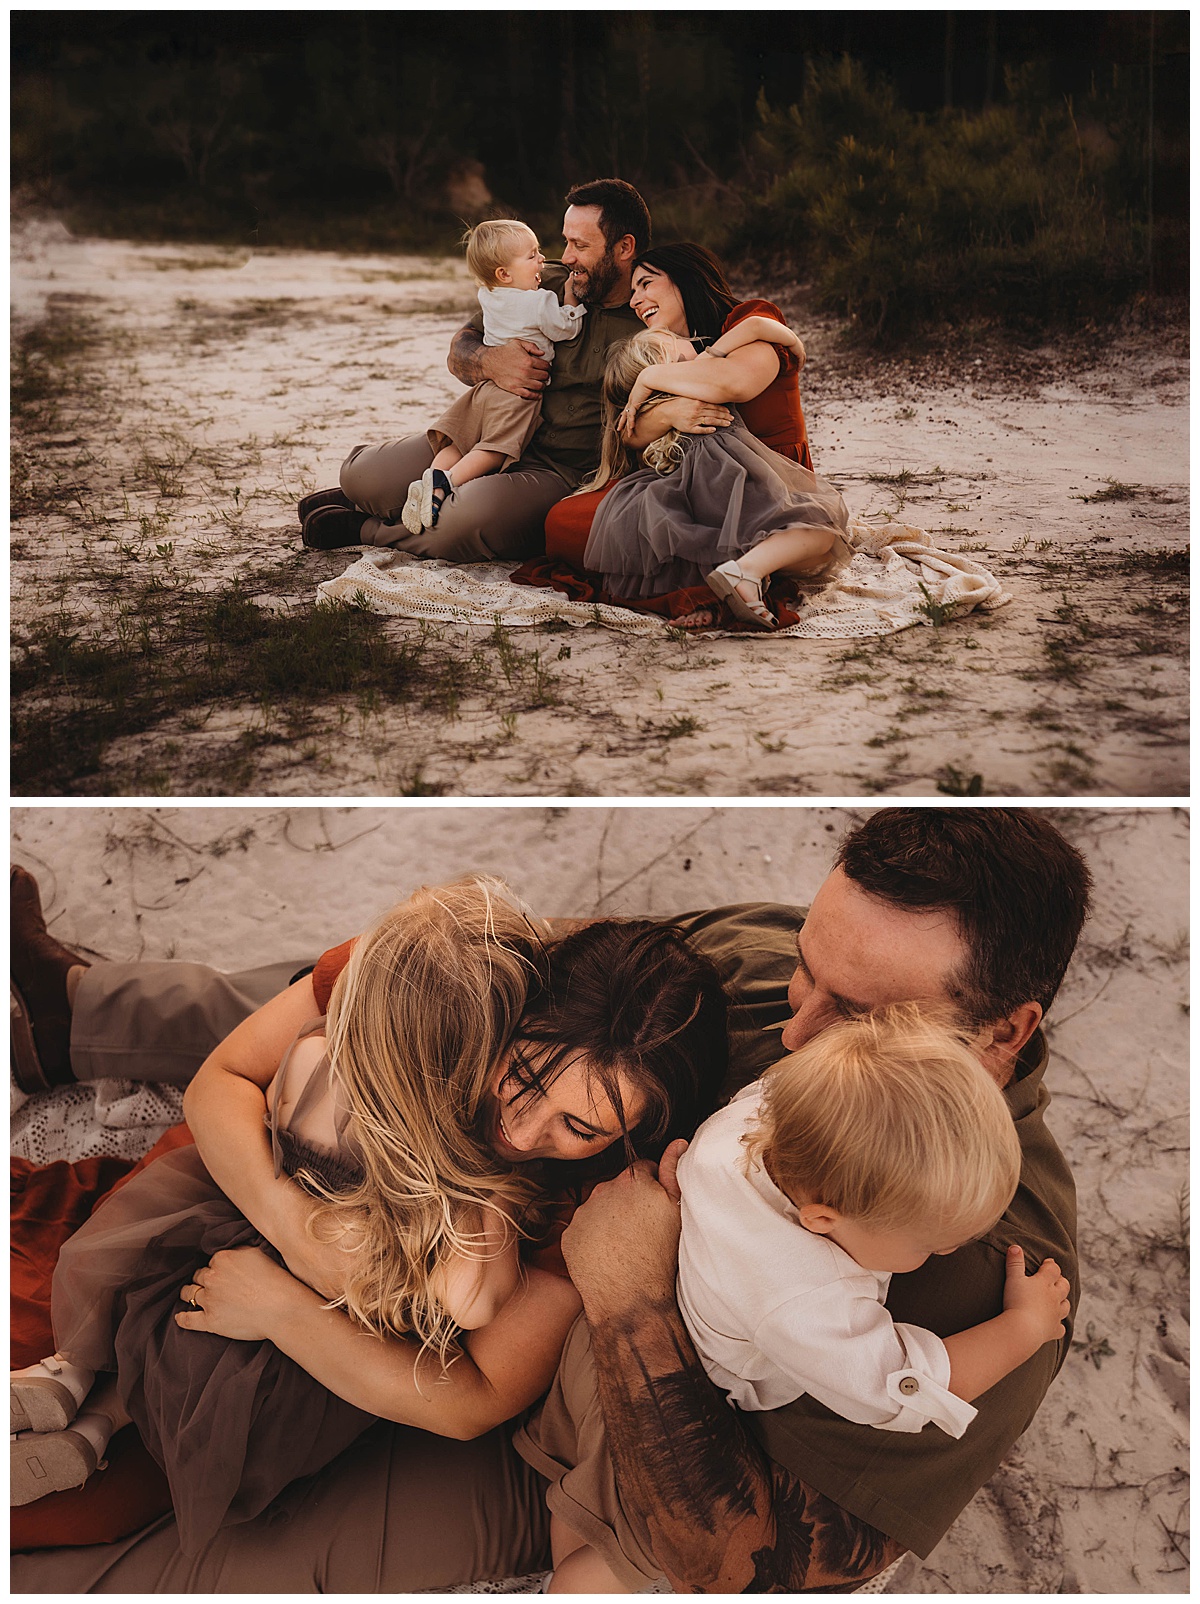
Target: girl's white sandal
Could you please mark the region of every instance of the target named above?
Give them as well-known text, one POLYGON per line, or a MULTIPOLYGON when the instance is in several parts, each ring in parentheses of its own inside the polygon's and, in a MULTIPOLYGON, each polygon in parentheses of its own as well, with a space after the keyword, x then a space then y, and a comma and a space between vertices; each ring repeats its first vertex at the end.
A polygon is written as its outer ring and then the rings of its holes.
POLYGON ((105 1468, 107 1461, 100 1459, 93 1445, 80 1433, 70 1429, 43 1434, 23 1434, 10 1440, 10 1507, 25 1505, 52 1493, 82 1487, 96 1470, 105 1468))
POLYGON ((731 559, 709 572, 705 577, 707 585, 720 598, 726 601, 733 615, 743 621, 755 623, 772 630, 777 627, 777 622, 763 601, 763 582, 755 577, 745 573, 735 559, 731 559), (752 586, 756 593, 756 601, 747 601, 737 589, 739 582, 752 586))
POLYGON ((75 1417, 87 1391, 77 1395, 67 1378, 61 1362, 52 1356, 29 1368, 36 1373, 11 1374, 10 1379, 10 1433, 29 1430, 38 1433, 58 1432, 66 1428, 75 1417))

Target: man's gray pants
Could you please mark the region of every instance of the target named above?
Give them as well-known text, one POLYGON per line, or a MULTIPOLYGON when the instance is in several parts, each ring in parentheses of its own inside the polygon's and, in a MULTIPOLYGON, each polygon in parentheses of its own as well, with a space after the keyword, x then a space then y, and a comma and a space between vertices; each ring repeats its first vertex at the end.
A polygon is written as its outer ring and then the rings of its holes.
POLYGON ((84 971, 73 1005, 70 1048, 71 1068, 80 1082, 117 1078, 187 1085, 205 1058, 239 1024, 265 1002, 285 989, 299 970, 310 967, 313 959, 297 959, 228 975, 202 964, 173 961, 97 962, 84 971))
POLYGON ((432 464, 434 452, 424 433, 374 446, 358 445, 342 465, 340 487, 359 510, 369 514, 359 536, 361 544, 396 547, 419 557, 459 562, 519 561, 544 553, 544 525, 548 509, 571 492, 571 487, 558 473, 542 465, 519 463, 503 473, 482 476, 463 485, 444 504, 436 527, 413 536, 399 521, 411 484, 432 464))

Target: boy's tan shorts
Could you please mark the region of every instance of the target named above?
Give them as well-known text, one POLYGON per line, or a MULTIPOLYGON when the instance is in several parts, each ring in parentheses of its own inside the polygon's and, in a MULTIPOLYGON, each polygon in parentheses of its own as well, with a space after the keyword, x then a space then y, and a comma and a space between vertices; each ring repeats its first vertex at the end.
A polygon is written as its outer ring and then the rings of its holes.
POLYGON ((513 1442, 519 1454, 548 1481, 547 1502, 551 1512, 593 1547, 631 1591, 644 1591, 663 1574, 651 1555, 649 1533, 637 1514, 623 1508, 606 1436, 586 1320, 581 1313, 569 1333, 555 1380, 542 1406, 516 1433, 513 1442))

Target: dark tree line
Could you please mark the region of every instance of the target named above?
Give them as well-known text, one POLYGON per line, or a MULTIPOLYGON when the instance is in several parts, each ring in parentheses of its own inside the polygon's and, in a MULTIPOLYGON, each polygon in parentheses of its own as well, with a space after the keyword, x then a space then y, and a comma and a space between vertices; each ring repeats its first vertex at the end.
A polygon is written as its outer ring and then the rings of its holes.
MULTIPOLYGON (((1186 274, 1188 19, 1186 12, 758 12, 727 9, 713 12, 423 11, 17 12, 12 15, 12 171, 21 199, 61 207, 88 228, 321 245, 452 245, 461 218, 492 210, 517 210, 551 235, 569 183, 613 172, 639 185, 652 203, 660 237, 694 235, 725 249, 767 249, 773 208, 782 207, 778 237, 800 266, 818 220, 810 202, 814 186, 834 181, 846 138, 868 145, 875 125, 883 166, 903 146, 910 183, 923 186, 972 141, 919 161, 921 140, 946 143, 948 128, 991 127, 993 139, 1031 140, 1029 150, 1072 147, 1089 205, 1126 233, 1129 262, 1157 250, 1159 284, 1186 274), (804 122, 821 106, 825 144, 787 134, 789 114, 804 122), (831 112, 831 85, 852 67, 856 85, 831 112)), ((912 212, 900 191, 883 208, 912 212)))

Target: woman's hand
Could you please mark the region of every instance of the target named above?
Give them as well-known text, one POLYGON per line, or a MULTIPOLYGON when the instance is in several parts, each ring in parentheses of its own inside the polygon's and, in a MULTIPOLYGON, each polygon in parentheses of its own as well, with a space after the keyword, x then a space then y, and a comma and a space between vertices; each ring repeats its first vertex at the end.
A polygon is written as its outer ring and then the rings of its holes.
POLYGON ((320 1301, 315 1293, 257 1248, 245 1247, 218 1252, 207 1266, 199 1268, 180 1294, 182 1302, 197 1305, 175 1315, 176 1323, 186 1329, 204 1331, 231 1339, 246 1341, 275 1340, 274 1334, 301 1308, 320 1301))
POLYGON ((655 371, 654 367, 648 367, 638 374, 635 380, 625 407, 617 421, 617 430, 622 439, 626 441, 635 428, 639 411, 655 392, 652 376, 655 371))
POLYGON ((687 434, 697 435, 712 434, 715 429, 729 425, 733 420, 733 413, 718 403, 681 398, 671 398, 638 416, 624 443, 631 449, 640 450, 672 429, 687 434))

